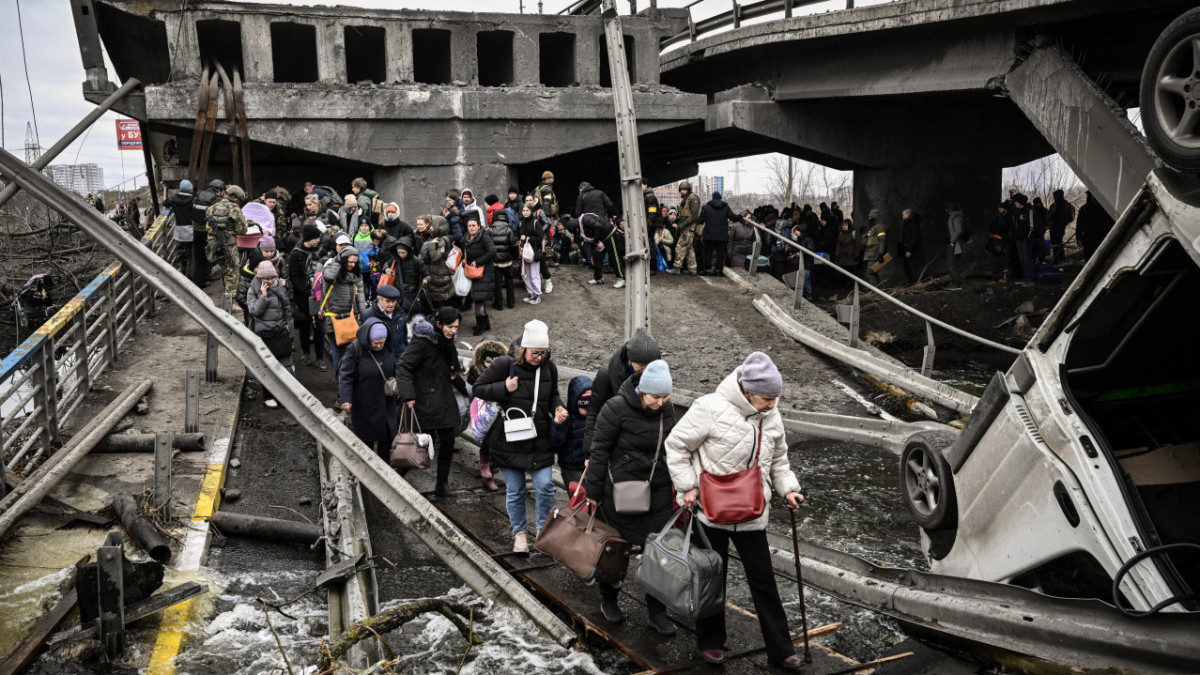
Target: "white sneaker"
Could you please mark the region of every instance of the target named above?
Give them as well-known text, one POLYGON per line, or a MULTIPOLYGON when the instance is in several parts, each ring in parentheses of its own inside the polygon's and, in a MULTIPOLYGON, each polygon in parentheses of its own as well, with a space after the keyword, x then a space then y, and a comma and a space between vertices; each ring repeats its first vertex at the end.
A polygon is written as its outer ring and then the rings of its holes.
POLYGON ((620 289, 625 287, 626 283, 624 279, 620 279, 612 286, 616 289, 620 289))
POLYGON ((598 285, 603 283, 601 280, 591 279, 587 281, 587 284, 592 285, 598 285))
POLYGON ((526 296, 528 297, 522 299, 523 302, 528 303, 532 303, 533 299, 533 296, 526 296))
POLYGON ((546 279, 543 285, 543 292, 547 294, 552 293, 553 287, 552 280, 546 279))
POLYGON ((519 554, 528 554, 529 550, 526 531, 522 531, 515 534, 514 537, 513 552, 519 554))
POLYGON ((529 300, 529 304, 534 305, 540 304, 542 301, 541 296, 536 296, 529 300))

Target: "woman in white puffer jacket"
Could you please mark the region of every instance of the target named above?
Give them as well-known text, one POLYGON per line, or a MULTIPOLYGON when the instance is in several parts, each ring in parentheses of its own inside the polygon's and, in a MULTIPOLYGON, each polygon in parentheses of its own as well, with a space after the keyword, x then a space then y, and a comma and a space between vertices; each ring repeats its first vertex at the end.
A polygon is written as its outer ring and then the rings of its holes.
MULTIPOLYGON (((763 474, 764 508, 760 516, 734 524, 711 524, 700 509, 694 511, 713 546, 728 567, 728 546, 731 540, 738 550, 756 607, 770 663, 788 670, 799 670, 803 660, 795 652, 775 580, 766 534, 771 488, 787 501, 788 508, 796 509, 803 503, 798 481, 789 465, 783 421, 775 406, 782 391, 782 377, 769 356, 755 351, 717 387, 716 392, 698 398, 671 432, 665 444, 668 467, 681 504, 686 507, 698 506, 701 471, 721 476, 747 470, 756 460, 763 474)), ((697 644, 702 657, 711 664, 725 661, 726 620, 723 612, 696 621, 697 644)))

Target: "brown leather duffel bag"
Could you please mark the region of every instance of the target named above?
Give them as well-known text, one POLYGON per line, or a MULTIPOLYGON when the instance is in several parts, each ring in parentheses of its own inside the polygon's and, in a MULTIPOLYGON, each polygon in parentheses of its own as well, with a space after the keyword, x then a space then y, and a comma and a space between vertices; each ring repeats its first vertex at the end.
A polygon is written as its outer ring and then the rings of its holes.
POLYGON ((590 515, 582 511, 587 501, 575 508, 555 507, 539 533, 534 545, 537 550, 551 557, 585 581, 592 582, 614 583, 624 579, 628 568, 631 546, 610 524, 596 521, 595 508, 590 515))

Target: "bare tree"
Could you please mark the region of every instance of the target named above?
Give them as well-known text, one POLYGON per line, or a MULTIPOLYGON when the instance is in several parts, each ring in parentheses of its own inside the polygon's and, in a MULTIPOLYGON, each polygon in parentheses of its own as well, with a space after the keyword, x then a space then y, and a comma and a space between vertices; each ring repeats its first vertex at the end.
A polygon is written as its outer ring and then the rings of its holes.
POLYGON ((1062 189, 1069 194, 1081 187, 1081 181, 1059 155, 1055 154, 1040 158, 1026 164, 1004 170, 1004 181, 1005 190, 1015 190, 1026 194, 1031 197, 1040 196, 1047 199, 1054 190, 1062 189))
POLYGON ((769 173, 767 186, 770 196, 781 204, 787 205, 792 201, 795 194, 795 190, 797 175, 798 162, 795 158, 778 154, 772 154, 766 162, 769 173))

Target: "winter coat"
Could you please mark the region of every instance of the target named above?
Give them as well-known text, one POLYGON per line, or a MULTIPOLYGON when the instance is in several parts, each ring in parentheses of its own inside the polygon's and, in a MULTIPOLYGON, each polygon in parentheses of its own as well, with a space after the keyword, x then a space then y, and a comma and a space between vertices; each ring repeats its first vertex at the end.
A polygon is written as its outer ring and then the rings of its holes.
POLYGON ((493 266, 497 253, 490 234, 487 230, 481 226, 480 232, 472 239, 469 234, 463 240, 461 244, 466 262, 484 268, 482 278, 472 280, 471 291, 471 297, 474 302, 491 302, 495 288, 495 272, 493 266))
POLYGON ((400 359, 407 346, 407 327, 405 313, 402 306, 398 303, 390 318, 381 308, 377 301, 371 303, 362 315, 363 323, 372 318, 377 319, 389 328, 389 338, 396 361, 400 359))
POLYGON ((886 230, 886 226, 881 222, 876 221, 870 228, 868 232, 866 242, 863 251, 862 260, 870 265, 876 262, 882 262, 884 255, 887 250, 886 230))
POLYGON ((1026 242, 1030 240, 1032 233, 1032 214, 1031 209, 1027 206, 1019 209, 1015 205, 1012 213, 1014 226, 1013 233, 1014 241, 1026 242))
POLYGON ((659 450, 659 426, 661 421, 663 443, 675 425, 673 406, 668 401, 656 411, 644 408, 635 389, 641 377, 640 373, 626 380, 617 394, 598 413, 584 488, 589 497, 600 501, 609 522, 633 545, 642 545, 647 535, 658 530, 672 514, 672 483, 665 450, 659 450), (648 514, 632 515, 618 514, 613 503, 613 482, 651 481, 650 510, 648 514))
POLYGON ((267 295, 262 294, 262 277, 254 276, 248 284, 248 292, 246 302, 251 319, 251 328, 257 335, 276 333, 280 328, 291 331, 290 293, 288 288, 282 280, 277 278, 277 282, 272 286, 267 295))
POLYGON ((489 231, 495 250, 494 267, 510 267, 519 255, 517 251, 517 237, 506 219, 493 220, 489 231))
POLYGON ((586 458, 583 451, 583 444, 586 433, 587 417, 578 415, 578 402, 583 393, 592 388, 592 379, 579 374, 569 381, 567 402, 568 418, 564 423, 551 422, 551 446, 558 459, 560 469, 580 471, 584 469, 586 458))
POLYGON ((543 253, 544 239, 546 231, 540 219, 536 216, 531 216, 522 220, 516 233, 526 241, 518 245, 518 260, 520 257, 520 251, 524 249, 524 243, 530 243, 534 252, 534 262, 543 260, 543 253))
MULTIPOLYGON (((552 185, 542 181, 535 189, 533 193, 539 204, 548 211, 549 215, 556 216, 559 214, 559 206, 557 198, 552 185)), ((519 214, 521 209, 519 204, 513 209, 519 214)))
POLYGON ((358 330, 356 340, 347 345, 345 353, 339 362, 338 385, 340 401, 351 403, 350 418, 355 435, 366 443, 383 441, 389 444, 398 431, 397 400, 384 395, 384 382, 397 370, 390 332, 382 351, 372 352, 369 337, 370 326, 381 322, 375 317, 364 321, 358 330))
POLYGON ((392 261, 396 259, 395 247, 399 239, 388 235, 380 244, 377 251, 372 257, 372 264, 375 265, 375 270, 382 273, 387 271, 392 261))
POLYGON ((702 523, 715 528, 734 531, 765 530, 768 522, 771 487, 782 497, 799 490, 799 483, 789 464, 785 431, 779 410, 775 408, 766 413, 759 413, 743 395, 738 381, 743 369, 739 366, 719 384, 716 392, 699 397, 675 426, 666 441, 667 462, 680 502, 687 491, 699 487, 702 469, 719 476, 743 471, 751 465, 759 435, 758 430, 761 421, 762 437, 757 462, 763 473, 763 491, 767 506, 759 518, 732 525, 712 525, 700 509, 696 512, 702 523))
POLYGON ((402 283, 403 302, 406 307, 415 302, 419 294, 421 284, 427 276, 427 272, 423 262, 414 252, 412 238, 407 236, 399 239, 392 250, 397 252, 400 247, 406 248, 409 252, 406 258, 401 259, 397 253, 395 254, 397 281, 398 288, 402 283))
POLYGON ((332 321, 333 316, 343 316, 353 312, 360 316, 366 307, 362 276, 357 266, 352 272, 343 269, 346 260, 352 256, 357 257, 357 251, 352 247, 345 247, 339 255, 326 263, 322 270, 323 282, 322 312, 325 318, 325 331, 332 335, 334 331, 332 321))
POLYGON ((412 322, 412 340, 395 368, 400 390, 402 405, 414 400, 417 422, 424 431, 456 428, 460 421, 454 390, 458 389, 465 394, 461 367, 453 341, 446 339, 436 327, 419 314, 412 322))
POLYGON ((1115 223, 1113 219, 1090 194, 1087 200, 1079 209, 1076 221, 1076 236, 1080 243, 1088 253, 1097 249, 1113 227, 1115 223))
POLYGON ((699 217, 702 207, 699 196, 689 190, 687 197, 683 199, 677 212, 677 223, 680 228, 691 224, 696 221, 699 217))
POLYGON ((906 251, 917 253, 921 251, 922 229, 922 220, 919 214, 914 213, 907 219, 902 221, 900 240, 899 244, 906 251))
POLYGON ((472 366, 467 375, 467 384, 474 385, 479 375, 485 371, 488 365, 488 359, 494 360, 508 354, 508 349, 502 342, 495 340, 484 340, 475 346, 472 355, 472 366))
POLYGON ((439 238, 439 242, 435 245, 431 239, 422 250, 421 258, 426 270, 426 290, 435 309, 454 297, 453 271, 446 266, 446 259, 450 249, 453 245, 449 238, 449 226, 446 220, 435 216, 430 231, 433 238, 439 238))
MULTIPOLYGON (((563 404, 558 389, 558 370, 548 355, 536 370, 528 364, 514 363, 513 358, 505 356, 494 360, 491 365, 475 382, 473 391, 475 396, 483 400, 497 402, 505 412, 512 408, 516 408, 528 414, 534 405, 535 372, 541 371, 537 404, 533 416, 537 436, 532 439, 511 443, 505 438, 502 419, 498 419, 488 434, 492 466, 530 471, 553 465, 554 459, 550 438, 550 428, 554 410, 563 404), (511 365, 518 380, 517 391, 508 392, 506 385, 511 365)), ((514 417, 520 417, 520 413, 514 413, 514 417)))
POLYGON ((743 219, 733 225, 727 248, 729 260, 735 263, 752 254, 754 243, 757 237, 757 231, 752 225, 743 219))
POLYGON ((643 196, 646 213, 647 229, 652 232, 661 227, 663 221, 660 206, 657 197, 652 188, 646 188, 643 192, 643 196))
POLYGON ((589 456, 594 431, 599 412, 608 400, 616 395, 623 384, 634 372, 628 361, 627 352, 627 345, 623 345, 610 356, 608 365, 598 370, 595 375, 592 382, 592 395, 589 405, 589 413, 586 426, 586 434, 583 448, 585 457, 589 456))
POLYGON ((611 235, 614 234, 617 228, 604 217, 593 214, 584 214, 578 220, 579 226, 579 230, 584 240, 591 243, 602 242, 606 242, 611 235))
POLYGON ((311 280, 310 275, 321 272, 320 257, 320 245, 310 249, 301 244, 293 248, 287 258, 287 270, 296 303, 307 312, 307 298, 312 296, 311 280))
POLYGON ((703 239, 724 242, 729 240, 729 229, 731 220, 738 222, 742 221, 741 216, 733 212, 726 203, 719 199, 713 199, 701 208, 699 218, 703 223, 703 239))
POLYGON ((835 263, 843 268, 850 269, 856 265, 859 259, 857 249, 858 241, 858 237, 852 229, 838 231, 838 233, 835 256, 835 263))
POLYGON ((585 213, 592 213, 606 218, 608 214, 613 212, 614 205, 612 201, 604 192, 593 187, 584 181, 581 185, 581 191, 575 207, 574 214, 576 218, 585 213))
POLYGON ((413 227, 403 220, 398 217, 392 220, 384 220, 381 227, 387 231, 389 236, 398 240, 402 237, 407 236, 412 236, 414 232, 413 227))
POLYGON ((178 242, 193 242, 193 228, 192 224, 194 196, 188 192, 177 192, 165 200, 162 207, 175 215, 175 224, 173 234, 173 239, 178 242))

